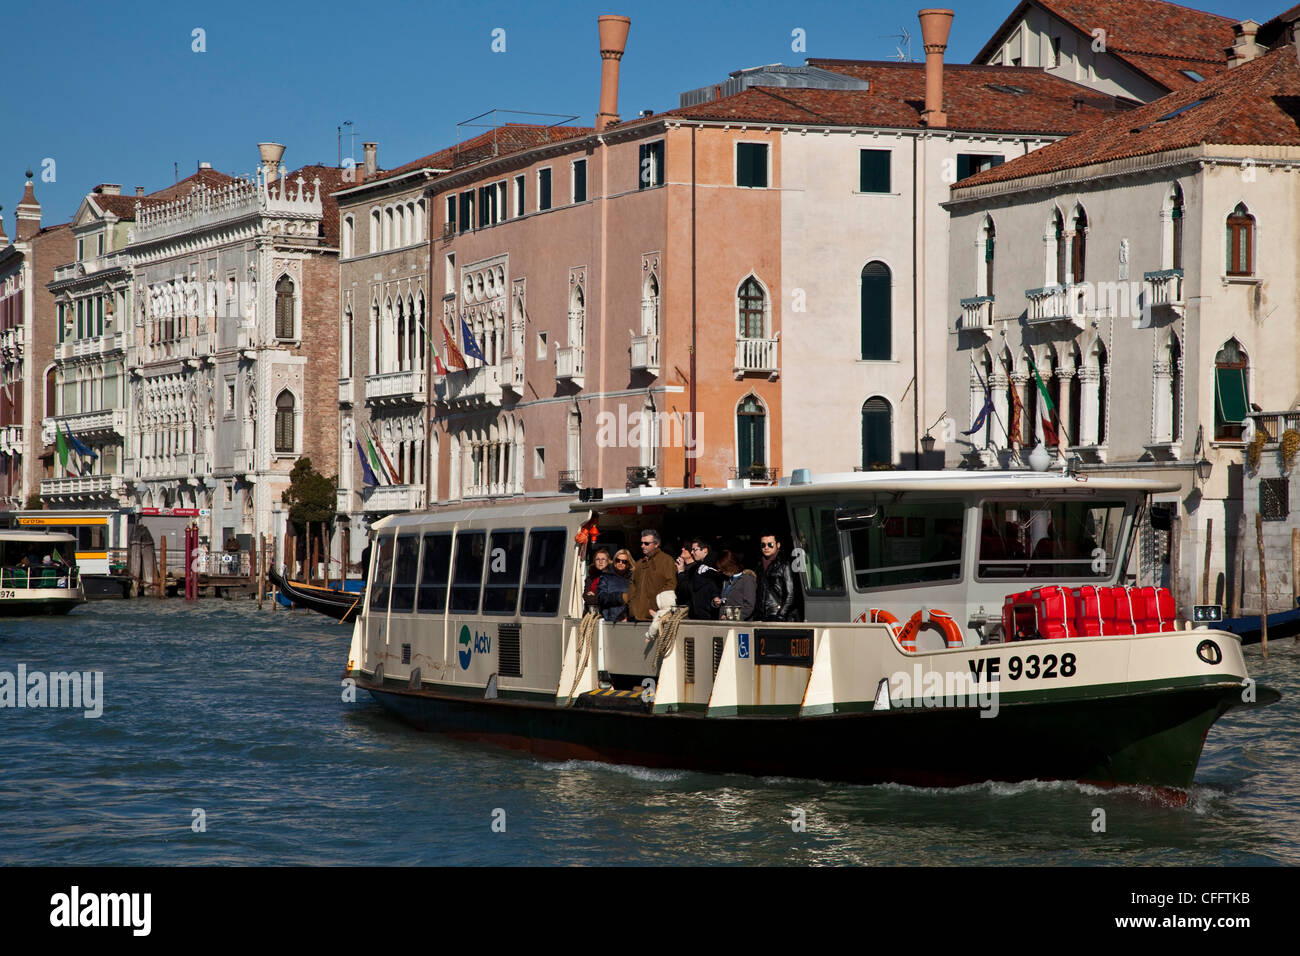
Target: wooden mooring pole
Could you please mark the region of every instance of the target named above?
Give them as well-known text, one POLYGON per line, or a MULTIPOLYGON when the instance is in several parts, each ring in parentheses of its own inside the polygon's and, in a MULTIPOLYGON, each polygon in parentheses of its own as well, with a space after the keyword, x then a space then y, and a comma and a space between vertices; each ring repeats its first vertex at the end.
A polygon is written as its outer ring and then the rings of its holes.
POLYGON ((1167 548, 1170 566, 1170 590, 1174 598, 1176 607, 1181 601, 1180 589, 1181 585, 1181 518, 1174 516, 1171 521, 1170 529, 1168 533, 1168 544, 1167 548))
POLYGON ((258 538, 257 569, 257 597, 259 610, 263 609, 265 586, 266 553, 265 538, 263 534, 259 533, 258 538))
POLYGON ((1207 519, 1201 594, 1201 604, 1210 604, 1209 580, 1210 576, 1211 550, 1213 535, 1213 519, 1207 519))
MULTIPOLYGON (((1292 528, 1291 536, 1292 574, 1291 578, 1293 599, 1292 604, 1293 609, 1300 601, 1300 578, 1298 574, 1300 570, 1300 529, 1292 528)), ((1300 633, 1293 638, 1293 643, 1300 643, 1300 633)))
POLYGON ((1261 642, 1262 653, 1265 659, 1268 655, 1268 606, 1266 590, 1267 583, 1265 559, 1264 542, 1262 531, 1262 515, 1256 511, 1255 518, 1255 525, 1259 565, 1260 610, 1261 642))
POLYGON ((160 536, 160 556, 159 560, 160 570, 156 593, 158 597, 166 597, 167 551, 167 541, 165 533, 160 536))

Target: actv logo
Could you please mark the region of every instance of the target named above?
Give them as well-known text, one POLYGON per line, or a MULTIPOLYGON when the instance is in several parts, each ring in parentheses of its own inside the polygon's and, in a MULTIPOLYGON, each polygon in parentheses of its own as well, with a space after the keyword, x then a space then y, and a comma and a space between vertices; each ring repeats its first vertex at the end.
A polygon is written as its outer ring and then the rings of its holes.
POLYGON ((463 625, 458 638, 458 659, 462 670, 467 670, 475 652, 482 654, 490 653, 491 647, 491 638, 489 634, 476 632, 471 636, 469 625, 463 625))

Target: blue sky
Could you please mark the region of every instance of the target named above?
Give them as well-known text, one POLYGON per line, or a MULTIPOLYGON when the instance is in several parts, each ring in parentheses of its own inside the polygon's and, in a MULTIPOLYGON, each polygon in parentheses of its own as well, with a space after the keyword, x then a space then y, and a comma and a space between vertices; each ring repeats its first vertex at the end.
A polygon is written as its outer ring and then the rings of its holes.
MULTIPOLYGON (((10 236, 26 168, 33 168, 46 224, 70 220, 85 192, 101 181, 157 189, 193 172, 200 160, 229 173, 249 173, 256 163, 256 142, 269 140, 286 144, 285 164, 337 161, 337 126, 350 119, 355 125, 357 162, 363 141, 378 141, 381 166, 392 167, 455 142, 458 123, 491 108, 571 114, 590 125, 596 111, 600 68, 594 18, 604 12, 631 16, 632 24, 622 70, 619 108, 622 116, 674 108, 680 91, 721 81, 733 69, 773 62, 800 63, 806 56, 884 59, 894 55, 900 29, 911 31, 913 58, 923 58, 915 12, 926 4, 806 0, 733 4, 663 0, 651 4, 610 2, 449 4, 426 0, 294 3, 220 3, 185 0, 121 0, 105 3, 8 0, 3 6, 5 96, 0 107, 0 203, 10 236), (805 30, 807 52, 791 52, 792 30, 805 30), (505 30, 505 52, 492 52, 493 30, 505 30), (201 30, 205 52, 194 52, 194 30, 201 30), (42 170, 53 169, 54 182, 41 181, 42 170)), ((967 63, 1015 6, 1014 0, 957 1, 948 58, 967 63)), ((1262 21, 1287 7, 1244 10, 1240 1, 1204 0, 1197 8, 1262 21)))

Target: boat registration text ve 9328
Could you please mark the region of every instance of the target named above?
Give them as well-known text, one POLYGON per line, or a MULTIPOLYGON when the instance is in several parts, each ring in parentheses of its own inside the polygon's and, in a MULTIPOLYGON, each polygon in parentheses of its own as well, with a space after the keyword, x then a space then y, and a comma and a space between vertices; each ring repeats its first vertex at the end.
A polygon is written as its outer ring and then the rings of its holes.
MULTIPOLYGON (((1074 653, 1050 654, 1043 655, 1031 654, 1024 657, 1013 655, 1007 659, 1005 673, 1010 680, 1031 679, 1050 679, 1058 677, 1073 677, 1077 672, 1077 659, 1074 653)), ((990 682, 999 681, 1003 670, 1001 656, 968 661, 972 676, 977 681, 986 680, 990 682)))

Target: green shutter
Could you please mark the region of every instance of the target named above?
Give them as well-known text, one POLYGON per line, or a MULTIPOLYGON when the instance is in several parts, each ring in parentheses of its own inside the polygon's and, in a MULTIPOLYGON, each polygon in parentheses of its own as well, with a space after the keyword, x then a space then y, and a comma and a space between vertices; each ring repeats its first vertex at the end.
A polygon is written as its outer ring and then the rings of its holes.
POLYGON ((890 193, 890 158, 891 154, 889 150, 864 149, 860 151, 860 193, 890 193))
POLYGON ((872 398, 864 404, 862 412, 862 465, 865 470, 876 464, 892 464, 891 427, 891 411, 887 402, 880 398, 872 398))
POLYGON ((1215 375, 1216 407, 1217 424, 1238 424, 1244 421, 1249 409, 1246 386, 1245 369, 1237 368, 1217 368, 1215 375))
POLYGON ((887 360, 891 358, 892 347, 891 274, 887 266, 878 262, 871 262, 864 268, 861 278, 860 320, 861 336, 861 358, 869 360, 887 360))

